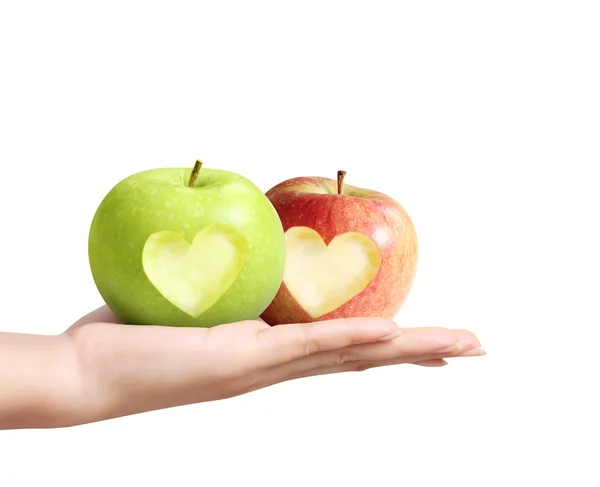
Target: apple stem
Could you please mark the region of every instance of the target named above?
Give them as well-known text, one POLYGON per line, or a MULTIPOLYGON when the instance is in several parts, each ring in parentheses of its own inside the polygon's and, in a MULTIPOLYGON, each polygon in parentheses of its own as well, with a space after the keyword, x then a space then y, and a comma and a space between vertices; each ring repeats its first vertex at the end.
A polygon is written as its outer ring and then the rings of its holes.
POLYGON ((337 173, 337 193, 341 195, 342 193, 343 195, 343 184, 344 178, 346 174, 346 171, 340 170, 337 173))
POLYGON ((195 187, 201 167, 202 167, 202 161, 198 159, 195 164, 190 176, 189 183, 189 187, 195 187))

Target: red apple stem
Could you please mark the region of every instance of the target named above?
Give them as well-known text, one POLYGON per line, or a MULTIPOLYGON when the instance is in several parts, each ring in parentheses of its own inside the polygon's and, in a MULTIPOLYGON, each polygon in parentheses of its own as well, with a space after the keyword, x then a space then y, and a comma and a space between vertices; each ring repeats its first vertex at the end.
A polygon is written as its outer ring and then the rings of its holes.
POLYGON ((189 183, 189 187, 195 187, 201 167, 202 167, 202 161, 198 159, 195 164, 190 176, 189 183))
POLYGON ((342 193, 343 195, 343 184, 344 178, 346 174, 346 171, 340 170, 337 173, 337 193, 341 195, 342 193))

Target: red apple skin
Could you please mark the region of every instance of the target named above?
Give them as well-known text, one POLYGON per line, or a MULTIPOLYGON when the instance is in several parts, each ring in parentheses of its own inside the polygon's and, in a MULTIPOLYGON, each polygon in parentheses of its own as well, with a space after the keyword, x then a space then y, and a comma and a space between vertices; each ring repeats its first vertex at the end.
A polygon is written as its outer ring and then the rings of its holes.
POLYGON ((375 277, 363 291, 335 310, 314 319, 301 307, 283 282, 276 296, 260 317, 270 325, 301 323, 349 317, 383 317, 393 319, 405 302, 413 283, 417 267, 418 247, 416 232, 410 217, 400 204, 392 198, 379 192, 344 184, 342 194, 337 194, 337 181, 320 177, 297 177, 282 182, 270 189, 266 194, 278 213, 285 231, 294 226, 305 226, 314 229, 328 245, 335 236, 347 232, 360 232, 371 237, 378 247, 382 255, 381 267, 375 277))

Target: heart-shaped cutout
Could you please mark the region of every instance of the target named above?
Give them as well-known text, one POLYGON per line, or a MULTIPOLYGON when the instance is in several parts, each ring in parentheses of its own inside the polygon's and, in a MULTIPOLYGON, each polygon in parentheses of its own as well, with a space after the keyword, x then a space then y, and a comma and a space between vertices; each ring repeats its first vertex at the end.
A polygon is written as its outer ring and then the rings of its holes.
POLYGON ((164 297, 176 307, 193 317, 198 317, 214 305, 236 280, 245 263, 248 251, 245 237, 237 230, 231 226, 223 224, 213 224, 202 229, 195 236, 191 244, 179 233, 168 230, 156 232, 149 236, 144 246, 142 256, 142 265, 149 280, 164 297))
POLYGON ((364 290, 374 278, 380 268, 382 257, 378 247, 370 237, 359 232, 347 232, 334 237, 327 246, 319 234, 309 227, 292 227, 286 231, 286 267, 283 280, 287 288, 302 308, 314 319, 335 310, 364 290))

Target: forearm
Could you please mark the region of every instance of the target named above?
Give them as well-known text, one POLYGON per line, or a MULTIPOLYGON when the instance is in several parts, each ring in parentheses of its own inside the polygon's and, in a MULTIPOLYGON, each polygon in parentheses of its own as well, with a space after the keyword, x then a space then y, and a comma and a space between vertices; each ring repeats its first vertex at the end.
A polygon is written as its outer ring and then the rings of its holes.
POLYGON ((0 333, 0 429, 23 428, 38 428, 64 426, 78 422, 77 415, 81 408, 84 397, 77 357, 68 337, 64 335, 58 336, 47 336, 10 333, 0 333))
POLYGON ((140 334, 138 327, 101 323, 88 325, 58 336, 48 336, 0 333, 0 429, 65 427, 211 399, 210 394, 219 394, 219 383, 210 384, 208 392, 193 385, 194 379, 201 370, 193 370, 200 347, 199 334, 189 330, 154 329, 152 334, 140 334))

